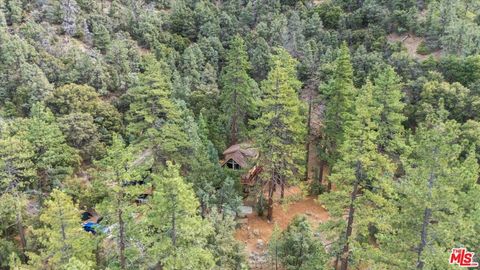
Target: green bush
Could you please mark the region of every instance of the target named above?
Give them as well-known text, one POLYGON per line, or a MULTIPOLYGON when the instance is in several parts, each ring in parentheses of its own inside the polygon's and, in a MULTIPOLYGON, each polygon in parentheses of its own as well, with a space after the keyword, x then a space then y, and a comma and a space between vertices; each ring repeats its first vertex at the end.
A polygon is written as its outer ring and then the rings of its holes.
POLYGON ((315 181, 310 185, 310 194, 313 195, 318 195, 323 194, 326 190, 325 186, 320 183, 321 182, 315 181))
POLYGON ((430 51, 428 47, 425 42, 426 41, 422 41, 417 48, 416 52, 421 55, 426 55, 430 53, 430 51))

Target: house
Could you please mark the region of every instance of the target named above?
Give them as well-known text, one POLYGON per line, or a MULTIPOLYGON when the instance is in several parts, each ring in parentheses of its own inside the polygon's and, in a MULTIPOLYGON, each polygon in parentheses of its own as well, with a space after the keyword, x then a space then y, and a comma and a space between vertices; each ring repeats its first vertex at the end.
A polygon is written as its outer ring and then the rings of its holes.
POLYGON ((255 185, 259 175, 263 168, 257 164, 257 160, 259 156, 259 151, 249 143, 241 143, 239 144, 235 144, 227 148, 223 153, 223 159, 221 162, 222 167, 234 170, 248 170, 245 174, 241 176, 241 182, 244 187, 244 191, 248 193, 251 186, 255 185))

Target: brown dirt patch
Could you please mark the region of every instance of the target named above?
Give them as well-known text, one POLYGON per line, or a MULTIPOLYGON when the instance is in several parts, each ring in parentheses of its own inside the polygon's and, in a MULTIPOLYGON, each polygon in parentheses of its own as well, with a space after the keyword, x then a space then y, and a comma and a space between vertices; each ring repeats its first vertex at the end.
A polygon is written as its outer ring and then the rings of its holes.
POLYGON ((439 50, 427 55, 422 55, 417 53, 417 49, 420 44, 425 40, 423 37, 419 37, 414 35, 410 33, 400 35, 396 33, 392 33, 387 36, 387 40, 392 43, 399 42, 401 42, 404 47, 406 48, 407 52, 411 57, 419 60, 422 61, 426 59, 431 55, 436 59, 440 58, 441 54, 441 50, 439 50))
MULTIPOLYGON (((266 217, 259 217, 256 212, 253 213, 247 216, 247 223, 235 231, 235 238, 245 244, 245 248, 247 255, 253 252, 261 253, 267 251, 267 245, 269 241, 275 225, 276 223, 283 231, 295 216, 301 214, 305 215, 310 222, 312 227, 316 228, 321 223, 328 220, 329 216, 327 211, 321 205, 314 196, 307 196, 286 204, 279 204, 277 194, 275 194, 276 202, 274 203, 273 214, 273 221, 271 222, 266 219, 266 217), (257 243, 261 239, 265 243, 264 247, 257 247, 257 243)), ((285 195, 286 198, 293 196, 300 196, 300 189, 296 187, 293 187, 286 190, 285 195)), ((251 268, 254 269, 263 269, 258 267, 251 268)))

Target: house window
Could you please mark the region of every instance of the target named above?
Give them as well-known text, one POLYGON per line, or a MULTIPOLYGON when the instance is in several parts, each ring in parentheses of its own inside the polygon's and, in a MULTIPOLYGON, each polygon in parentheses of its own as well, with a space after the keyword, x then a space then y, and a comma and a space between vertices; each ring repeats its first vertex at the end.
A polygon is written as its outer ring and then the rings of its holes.
POLYGON ((237 163, 232 159, 230 159, 226 164, 228 168, 235 170, 239 170, 240 169, 240 165, 237 163))

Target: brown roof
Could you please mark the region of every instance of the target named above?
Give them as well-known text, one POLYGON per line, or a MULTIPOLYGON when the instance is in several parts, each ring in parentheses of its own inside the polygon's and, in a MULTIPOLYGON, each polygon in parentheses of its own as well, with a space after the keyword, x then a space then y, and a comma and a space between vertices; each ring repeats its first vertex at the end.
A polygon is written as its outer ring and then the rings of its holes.
POLYGON ((244 143, 240 144, 236 144, 231 146, 223 152, 224 157, 224 161, 222 162, 222 166, 231 159, 232 160, 233 160, 237 163, 243 168, 247 167, 248 165, 248 161, 252 159, 256 159, 258 157, 258 153, 257 149, 253 148, 251 144, 247 143, 244 143))

